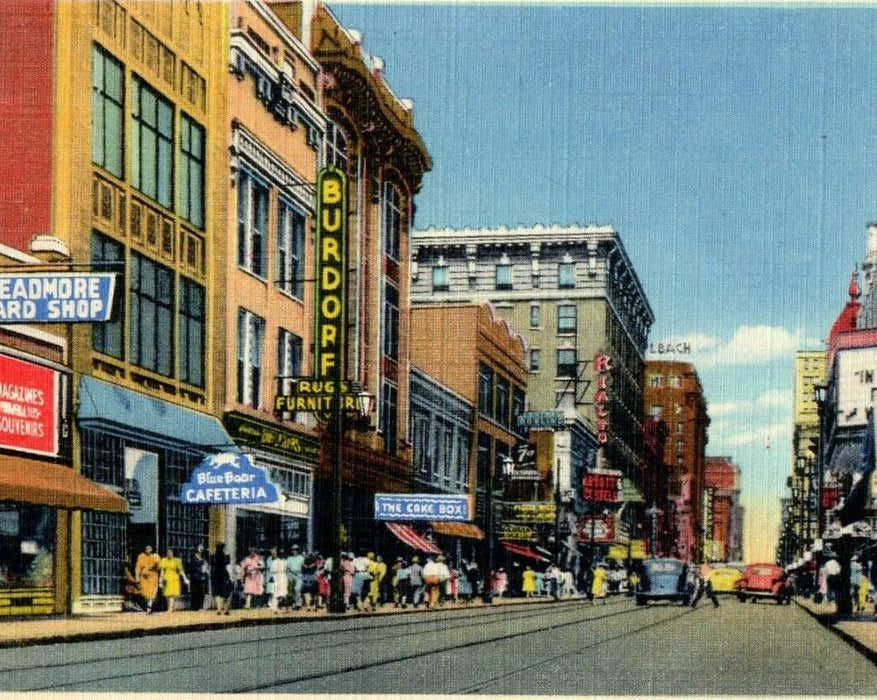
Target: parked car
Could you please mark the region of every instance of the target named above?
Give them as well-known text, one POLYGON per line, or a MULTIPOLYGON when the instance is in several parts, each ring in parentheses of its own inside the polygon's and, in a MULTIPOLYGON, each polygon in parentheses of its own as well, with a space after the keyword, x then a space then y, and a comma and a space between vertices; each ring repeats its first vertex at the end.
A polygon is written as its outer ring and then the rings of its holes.
POLYGON ((643 560, 642 570, 635 592, 636 605, 644 606, 650 601, 661 600, 678 601, 687 606, 690 602, 694 589, 693 571, 688 563, 680 560, 667 558, 656 558, 643 560))
POLYGON ((737 590, 735 584, 742 577, 743 573, 740 568, 727 564, 714 566, 709 577, 712 587, 714 593, 735 593, 737 590))
POLYGON ((786 573, 783 568, 773 564, 766 563, 750 564, 741 577, 735 584, 737 591, 738 599, 744 603, 748 597, 753 603, 765 598, 776 600, 778 604, 789 604, 791 600, 791 592, 786 573))

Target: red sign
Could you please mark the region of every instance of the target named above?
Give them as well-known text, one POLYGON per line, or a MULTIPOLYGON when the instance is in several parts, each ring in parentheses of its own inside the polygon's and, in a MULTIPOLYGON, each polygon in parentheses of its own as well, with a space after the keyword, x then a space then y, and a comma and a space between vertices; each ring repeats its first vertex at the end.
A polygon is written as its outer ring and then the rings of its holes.
POLYGON ((596 422, 596 434, 597 442, 602 445, 608 442, 609 420, 609 412, 607 407, 609 399, 607 378, 612 369, 610 356, 598 354, 594 358, 594 367, 597 379, 596 390, 594 399, 596 422))
POLYGON ((0 447, 51 456, 56 456, 58 452, 58 432, 57 428, 58 412, 58 375, 54 370, 0 354, 0 447))
POLYGON ((589 472, 584 475, 583 480, 583 500, 588 501, 593 501, 615 503, 620 502, 621 484, 621 476, 616 474, 611 473, 589 472))
POLYGON ((822 487, 821 492, 821 510, 824 511, 834 508, 838 504, 840 496, 840 491, 839 487, 822 487))
POLYGON ((588 516, 580 518, 578 524, 578 538, 580 542, 610 543, 615 542, 615 519, 614 515, 606 515, 592 518, 588 516))

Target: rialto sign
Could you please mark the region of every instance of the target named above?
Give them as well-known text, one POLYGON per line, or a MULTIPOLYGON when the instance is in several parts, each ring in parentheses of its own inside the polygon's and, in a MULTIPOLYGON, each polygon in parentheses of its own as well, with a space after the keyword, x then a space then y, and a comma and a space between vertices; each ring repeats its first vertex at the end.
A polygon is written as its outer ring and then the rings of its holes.
POLYGON ((609 396, 607 391, 609 374, 612 369, 610 356, 598 354, 594 358, 594 367, 597 379, 596 384, 596 390, 594 400, 596 420, 596 439, 599 444, 607 444, 609 437, 609 412, 607 407, 609 402, 609 396))

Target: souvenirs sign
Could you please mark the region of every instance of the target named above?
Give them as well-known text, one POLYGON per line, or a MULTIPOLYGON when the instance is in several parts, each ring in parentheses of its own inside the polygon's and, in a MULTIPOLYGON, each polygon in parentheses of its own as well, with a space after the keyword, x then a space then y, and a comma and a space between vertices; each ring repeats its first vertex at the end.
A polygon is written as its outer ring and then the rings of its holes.
POLYGON ((180 495, 182 503, 201 505, 212 504, 262 504, 275 503, 280 500, 280 492, 277 486, 271 482, 265 469, 257 466, 248 455, 240 453, 222 453, 206 457, 192 473, 189 482, 182 484, 180 495))

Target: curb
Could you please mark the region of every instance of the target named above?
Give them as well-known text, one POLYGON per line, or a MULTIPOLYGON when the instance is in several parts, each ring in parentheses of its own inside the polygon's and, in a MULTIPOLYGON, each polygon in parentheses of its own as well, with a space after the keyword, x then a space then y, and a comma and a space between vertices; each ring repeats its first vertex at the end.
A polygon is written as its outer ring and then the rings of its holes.
POLYGON ((837 627, 833 619, 834 615, 822 614, 817 613, 794 598, 792 599, 798 607, 804 610, 813 618, 823 626, 865 656, 868 660, 877 665, 877 650, 873 649, 860 641, 853 636, 837 627))

